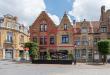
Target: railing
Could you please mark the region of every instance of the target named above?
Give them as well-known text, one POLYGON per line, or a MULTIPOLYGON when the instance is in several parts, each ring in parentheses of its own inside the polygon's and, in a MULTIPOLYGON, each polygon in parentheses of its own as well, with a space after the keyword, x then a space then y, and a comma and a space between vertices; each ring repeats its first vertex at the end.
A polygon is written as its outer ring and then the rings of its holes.
POLYGON ((12 44, 14 42, 12 41, 5 40, 5 44, 6 43, 12 44))

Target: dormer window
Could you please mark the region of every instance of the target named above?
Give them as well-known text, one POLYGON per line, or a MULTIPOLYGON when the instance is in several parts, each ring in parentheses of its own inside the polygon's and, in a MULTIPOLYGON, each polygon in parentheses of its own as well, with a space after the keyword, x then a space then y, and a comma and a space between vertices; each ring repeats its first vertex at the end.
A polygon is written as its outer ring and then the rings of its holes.
POLYGON ((102 26, 101 28, 101 32, 104 32, 102 33, 107 32, 107 27, 106 26, 102 26))
POLYGON ((82 27, 82 33, 87 33, 88 32, 87 27, 82 27))
POLYGON ((64 24, 64 30, 67 30, 67 24, 64 24))
POLYGON ((7 24, 7 28, 11 28, 11 23, 9 21, 7 24))
POLYGON ((44 31, 47 31, 47 25, 45 23, 44 27, 44 31))

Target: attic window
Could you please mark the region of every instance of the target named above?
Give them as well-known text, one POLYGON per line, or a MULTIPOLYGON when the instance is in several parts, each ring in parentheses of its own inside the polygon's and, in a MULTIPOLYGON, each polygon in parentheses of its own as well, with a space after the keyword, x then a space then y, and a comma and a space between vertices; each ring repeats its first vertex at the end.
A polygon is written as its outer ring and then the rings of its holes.
POLYGON ((47 30, 47 24, 41 24, 40 27, 40 31, 42 32, 46 32, 47 30))
POLYGON ((107 32, 107 27, 106 26, 102 26, 101 28, 101 32, 107 32))
POLYGON ((82 27, 82 33, 87 33, 88 32, 87 27, 82 27))
POLYGON ((67 30, 67 24, 64 24, 64 30, 67 30))

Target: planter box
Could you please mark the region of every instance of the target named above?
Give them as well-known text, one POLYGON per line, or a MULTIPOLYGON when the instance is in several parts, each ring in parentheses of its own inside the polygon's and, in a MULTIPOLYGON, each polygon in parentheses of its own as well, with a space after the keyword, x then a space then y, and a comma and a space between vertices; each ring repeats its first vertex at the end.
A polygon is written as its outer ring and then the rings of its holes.
POLYGON ((32 63, 35 64, 72 64, 72 60, 32 60, 32 63))

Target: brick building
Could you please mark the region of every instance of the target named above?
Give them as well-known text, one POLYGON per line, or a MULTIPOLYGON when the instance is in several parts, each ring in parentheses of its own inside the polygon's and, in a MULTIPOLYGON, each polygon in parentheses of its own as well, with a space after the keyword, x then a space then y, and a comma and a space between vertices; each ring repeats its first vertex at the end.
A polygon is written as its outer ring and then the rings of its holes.
POLYGON ((90 61, 94 59, 96 54, 98 54, 97 46, 96 45, 97 41, 101 40, 102 39, 109 39, 110 37, 109 32, 110 34, 110 10, 105 11, 105 6, 102 6, 101 9, 101 13, 100 20, 98 21, 88 21, 85 19, 81 22, 75 22, 74 20, 72 24, 69 19, 67 14, 65 12, 63 17, 59 25, 55 25, 55 24, 48 15, 45 11, 42 11, 38 18, 36 19, 30 28, 30 40, 33 41, 37 41, 39 45, 39 50, 41 58, 45 58, 47 51, 51 53, 58 52, 56 51, 66 52, 68 54, 73 54, 76 58, 77 60, 81 61, 85 60, 90 61))

